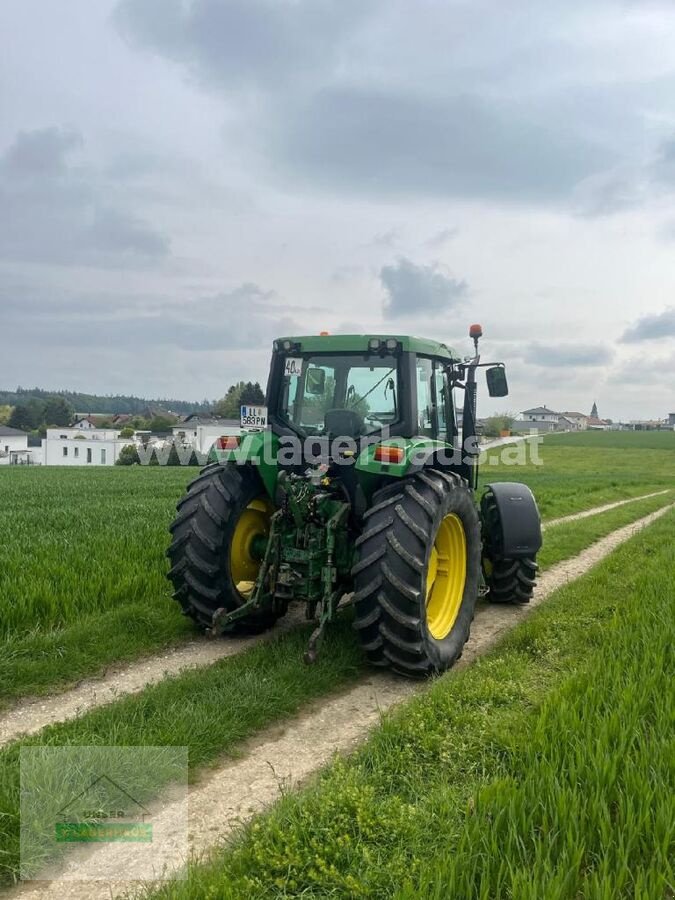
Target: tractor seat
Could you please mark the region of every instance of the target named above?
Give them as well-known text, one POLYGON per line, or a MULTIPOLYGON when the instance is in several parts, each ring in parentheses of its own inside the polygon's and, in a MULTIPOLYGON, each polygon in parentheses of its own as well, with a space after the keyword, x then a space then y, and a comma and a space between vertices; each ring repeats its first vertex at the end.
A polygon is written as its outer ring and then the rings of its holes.
POLYGON ((362 434, 364 423, 363 416, 355 410, 351 409, 332 409, 325 412, 324 423, 325 432, 332 437, 350 437, 355 438, 362 434))

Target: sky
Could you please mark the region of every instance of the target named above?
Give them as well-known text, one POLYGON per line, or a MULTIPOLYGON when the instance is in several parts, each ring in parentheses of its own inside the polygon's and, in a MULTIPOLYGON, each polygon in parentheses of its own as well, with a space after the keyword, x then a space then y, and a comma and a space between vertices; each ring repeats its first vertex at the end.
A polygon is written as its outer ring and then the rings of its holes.
POLYGON ((272 338, 286 334, 337 332, 415 334, 442 340, 464 355, 470 353, 469 324, 483 325, 482 358, 506 361, 511 391, 503 401, 479 396, 479 414, 541 406, 588 413, 596 400, 600 415, 618 420, 665 417, 675 406, 675 3, 628 0, 415 0, 4 0, 0 6, 0 387, 31 386, 194 400, 221 397, 232 380, 266 380, 272 338))

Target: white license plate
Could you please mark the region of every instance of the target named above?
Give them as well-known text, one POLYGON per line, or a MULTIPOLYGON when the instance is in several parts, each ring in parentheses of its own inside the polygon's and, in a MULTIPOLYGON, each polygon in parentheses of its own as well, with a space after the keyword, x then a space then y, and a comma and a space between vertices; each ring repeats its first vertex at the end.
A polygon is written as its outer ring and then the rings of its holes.
POLYGON ((241 405, 241 428, 258 428, 263 429, 267 427, 267 407, 255 406, 249 406, 241 405))

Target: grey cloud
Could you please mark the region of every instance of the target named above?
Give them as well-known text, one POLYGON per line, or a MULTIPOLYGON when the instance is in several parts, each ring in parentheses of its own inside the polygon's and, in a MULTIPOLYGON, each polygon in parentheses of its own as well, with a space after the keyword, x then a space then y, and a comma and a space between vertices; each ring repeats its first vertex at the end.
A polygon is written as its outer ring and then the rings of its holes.
POLYGON ((545 344, 534 342, 527 347, 522 356, 524 362, 547 368, 578 367, 598 367, 603 366, 611 362, 614 356, 612 349, 605 345, 581 344, 574 343, 568 344, 559 343, 555 344, 545 344))
POLYGON ((189 298, 182 302, 167 303, 155 296, 141 295, 120 296, 101 293, 92 295, 59 294, 52 289, 39 289, 13 284, 0 288, 0 329, 38 352, 44 347, 77 348, 81 346, 106 348, 117 346, 142 352, 158 351, 170 354, 173 349, 199 353, 222 350, 259 349, 280 334, 302 332, 285 307, 281 311, 278 296, 252 283, 244 283, 231 290, 207 297, 189 298))
POLYGON ((462 303, 468 293, 468 286, 464 280, 457 280, 443 273, 437 264, 425 265, 417 265, 405 258, 400 258, 396 264, 383 267, 380 272, 380 279, 387 295, 383 308, 384 315, 393 318, 409 315, 443 311, 446 312, 462 303))
POLYGON ((553 108, 546 117, 539 109, 531 114, 521 104, 468 94, 435 99, 393 91, 338 87, 321 90, 305 104, 281 108, 268 136, 273 152, 292 176, 333 189, 377 195, 415 194, 464 198, 495 198, 517 202, 566 201, 577 182, 613 164, 617 155, 576 131, 573 122, 560 119, 553 108))
POLYGON ((186 0, 122 0, 115 10, 114 19, 121 32, 129 39, 185 65, 206 85, 220 87, 240 86, 249 84, 278 86, 282 82, 307 75, 315 78, 318 71, 332 67, 340 57, 340 38, 351 32, 372 3, 347 0, 186 0))
POLYGON ((629 327, 623 334, 620 340, 624 343, 633 343, 648 340, 675 337, 675 307, 669 307, 659 314, 645 316, 638 319, 633 326, 629 327))
POLYGON ((90 167, 73 165, 70 159, 72 152, 84 145, 78 132, 52 128, 19 134, 0 159, 0 203, 3 213, 0 223, 0 260, 83 266, 112 267, 143 267, 167 257, 171 248, 168 237, 130 211, 110 203, 109 196, 115 192, 115 183, 90 167))
POLYGON ((68 158, 73 151, 83 146, 82 136, 77 131, 50 127, 29 132, 23 131, 19 132, 13 143, 8 149, 0 162, 0 170, 10 176, 27 177, 55 177, 63 174, 67 171, 68 158))
POLYGON ((424 242, 424 246, 434 249, 440 248, 459 235, 459 227, 448 227, 441 230, 431 236, 424 242))

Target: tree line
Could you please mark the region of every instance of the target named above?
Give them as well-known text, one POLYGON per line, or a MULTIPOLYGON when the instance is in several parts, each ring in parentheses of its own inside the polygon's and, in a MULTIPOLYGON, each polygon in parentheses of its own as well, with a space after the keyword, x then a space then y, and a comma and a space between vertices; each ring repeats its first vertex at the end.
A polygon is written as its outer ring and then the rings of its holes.
POLYGON ((107 416, 98 422, 99 427, 112 429, 114 415, 120 414, 133 416, 125 425, 125 431, 146 430, 158 433, 169 431, 179 420, 178 415, 196 414, 238 419, 241 404, 263 404, 265 397, 259 382, 241 381, 230 386, 222 399, 191 405, 182 401, 163 401, 170 409, 163 408, 152 412, 153 402, 127 397, 126 400, 145 404, 137 411, 125 409, 107 409, 108 403, 99 404, 101 400, 112 401, 117 398, 103 398, 91 395, 62 392, 50 395, 39 389, 24 391, 20 388, 16 394, 0 393, 0 423, 32 434, 36 437, 44 436, 48 427, 66 427, 74 423, 76 412, 86 412, 107 416), (89 405, 75 406, 70 398, 88 401, 89 405), (18 402, 8 403, 6 398, 19 398, 18 402))

